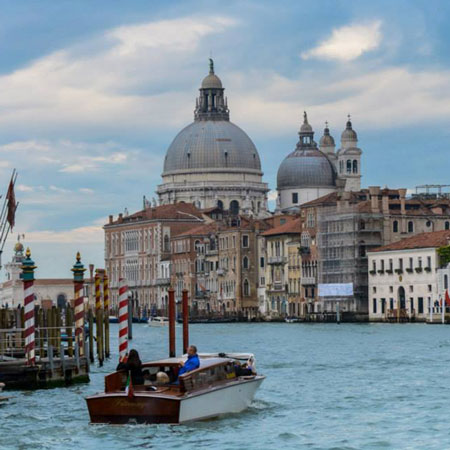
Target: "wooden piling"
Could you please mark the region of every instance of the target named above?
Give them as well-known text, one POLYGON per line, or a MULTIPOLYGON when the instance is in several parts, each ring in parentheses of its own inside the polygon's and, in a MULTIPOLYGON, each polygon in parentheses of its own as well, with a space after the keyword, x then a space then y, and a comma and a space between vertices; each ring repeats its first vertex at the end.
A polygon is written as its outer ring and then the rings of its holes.
POLYGON ((46 310, 46 325, 47 331, 46 335, 47 341, 47 356, 49 356, 50 350, 53 346, 53 330, 52 309, 50 308, 46 310))
POLYGON ((70 306, 67 306, 65 315, 66 329, 67 340, 68 354, 69 357, 73 357, 73 340, 72 336, 73 328, 72 330, 73 322, 73 317, 72 310, 70 306))
MULTIPOLYGON (((4 355, 6 352, 6 332, 1 331, 0 334, 0 355, 4 355)), ((1 330, 6 329, 6 310, 4 309, 0 309, 0 328, 1 330)))
POLYGON ((168 303, 169 333, 169 357, 176 357, 175 326, 175 304, 174 291, 171 287, 168 291, 168 299, 169 305, 168 303))
POLYGON ((103 280, 103 289, 104 311, 104 343, 105 357, 108 358, 110 357, 110 342, 109 321, 109 317, 110 313, 109 308, 109 280, 107 275, 105 272, 103 280))
POLYGON ((38 321, 39 339, 38 343, 39 349, 39 358, 41 359, 45 357, 44 350, 45 333, 44 326, 44 312, 42 308, 39 308, 37 318, 38 316, 38 321))
POLYGON ((95 278, 95 297, 96 319, 96 328, 97 350, 97 356, 100 366, 104 365, 103 364, 103 348, 102 344, 103 336, 103 323, 101 311, 101 292, 100 283, 101 281, 99 273, 96 273, 95 278))
POLYGON ((188 296, 188 292, 185 288, 182 292, 182 303, 183 325, 183 354, 186 354, 189 344, 189 313, 188 296))
POLYGON ((62 322, 61 311, 59 307, 55 307, 55 314, 56 334, 56 342, 55 346, 58 350, 58 354, 60 352, 61 346, 61 332, 62 322))
POLYGON ((89 308, 88 313, 89 334, 89 354, 90 362, 93 363, 95 355, 94 354, 94 329, 93 312, 91 308, 89 308))

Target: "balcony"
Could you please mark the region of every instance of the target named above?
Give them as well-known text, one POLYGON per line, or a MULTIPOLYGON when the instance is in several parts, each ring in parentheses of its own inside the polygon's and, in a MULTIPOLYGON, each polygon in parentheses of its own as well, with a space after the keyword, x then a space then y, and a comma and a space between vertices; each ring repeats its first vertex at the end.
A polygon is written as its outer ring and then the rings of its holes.
POLYGON ((286 257, 282 256, 273 256, 268 258, 268 264, 282 264, 286 263, 287 259, 286 257))
POLYGON ((155 283, 157 286, 170 285, 170 278, 157 278, 155 281, 155 283))
POLYGON ((226 269, 219 268, 218 270, 217 268, 217 275, 220 276, 224 276, 226 273, 226 269))
POLYGON ((315 285, 316 283, 316 277, 312 276, 314 277, 302 277, 301 279, 301 283, 303 286, 310 285, 315 285))
POLYGON ((205 254, 209 256, 216 255, 218 254, 218 249, 207 249, 205 252, 205 254))

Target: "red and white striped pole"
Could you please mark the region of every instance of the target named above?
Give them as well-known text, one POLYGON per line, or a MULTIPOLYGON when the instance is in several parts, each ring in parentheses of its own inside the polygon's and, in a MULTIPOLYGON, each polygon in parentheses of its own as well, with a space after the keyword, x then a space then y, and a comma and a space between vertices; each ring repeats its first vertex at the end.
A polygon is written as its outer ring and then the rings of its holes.
POLYGON ((80 356, 84 356, 84 321, 85 317, 84 298, 84 274, 85 270, 84 266, 81 262, 81 257, 79 251, 76 256, 76 262, 71 270, 74 275, 74 293, 75 299, 74 303, 75 333, 75 341, 77 344, 80 356))
POLYGON ((128 346, 128 287, 126 282, 122 277, 119 281, 119 361, 123 361, 127 354, 128 346))
POLYGON ((29 248, 27 248, 26 257, 22 264, 22 277, 24 284, 24 309, 25 331, 24 335, 25 337, 25 352, 27 360, 27 364, 33 366, 35 365, 35 321, 34 308, 35 304, 34 297, 34 271, 36 267, 33 260, 31 258, 31 253, 29 248))

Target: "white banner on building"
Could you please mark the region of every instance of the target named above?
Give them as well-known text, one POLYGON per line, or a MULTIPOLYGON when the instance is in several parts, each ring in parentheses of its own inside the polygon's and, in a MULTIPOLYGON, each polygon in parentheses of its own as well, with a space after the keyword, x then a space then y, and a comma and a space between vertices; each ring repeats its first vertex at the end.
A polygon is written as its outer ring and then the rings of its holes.
POLYGON ((319 297, 325 297, 348 296, 353 296, 353 283, 330 283, 326 284, 318 284, 318 293, 319 297))

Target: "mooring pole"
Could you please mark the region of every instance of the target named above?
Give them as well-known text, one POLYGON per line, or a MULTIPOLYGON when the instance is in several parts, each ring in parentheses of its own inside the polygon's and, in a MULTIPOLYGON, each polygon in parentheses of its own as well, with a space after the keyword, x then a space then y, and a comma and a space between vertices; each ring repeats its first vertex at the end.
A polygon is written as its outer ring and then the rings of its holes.
POLYGON ((101 305, 101 296, 100 283, 101 281, 99 273, 97 272, 94 279, 95 281, 95 296, 96 304, 95 302, 96 312, 96 328, 97 350, 97 355, 100 367, 103 365, 103 359, 102 336, 102 328, 101 305))
POLYGON ((26 251, 26 257, 22 264, 22 277, 24 284, 24 302, 25 312, 24 317, 25 327, 25 352, 27 360, 27 364, 33 366, 35 365, 35 338, 34 295, 34 271, 36 267, 33 260, 31 258, 31 253, 29 247, 26 251))
POLYGON ((94 353, 94 328, 93 313, 92 308, 88 308, 88 314, 89 334, 89 353, 90 363, 94 363, 95 354, 94 353))
POLYGON ((133 329, 132 331, 133 325, 133 302, 132 293, 128 292, 128 329, 127 327, 128 333, 128 340, 132 340, 133 338, 133 329))
POLYGON ((76 253, 76 261, 72 269, 74 280, 74 293, 75 299, 74 303, 75 327, 75 340, 78 345, 80 356, 84 356, 84 345, 85 337, 84 322, 85 318, 84 295, 84 273, 86 270, 81 262, 81 257, 79 252, 76 253))
POLYGON ((105 357, 108 358, 110 357, 110 346, 109 339, 110 341, 109 324, 109 280, 107 275, 105 271, 103 282, 104 306, 104 320, 105 334, 104 332, 105 340, 104 344, 105 348, 105 357))
POLYGON ((340 305, 338 300, 336 303, 336 320, 337 324, 340 324, 340 305))
POLYGON ((119 361, 123 361, 126 356, 128 348, 128 288, 127 284, 125 280, 121 278, 119 281, 119 361))
POLYGON ((174 291, 171 287, 168 291, 168 305, 169 327, 169 357, 175 357, 176 353, 176 349, 175 344, 176 346, 175 329, 175 304, 174 291))
POLYGON ((188 292, 185 288, 182 292, 182 302, 183 324, 183 354, 186 354, 189 346, 189 313, 188 296, 188 292))

